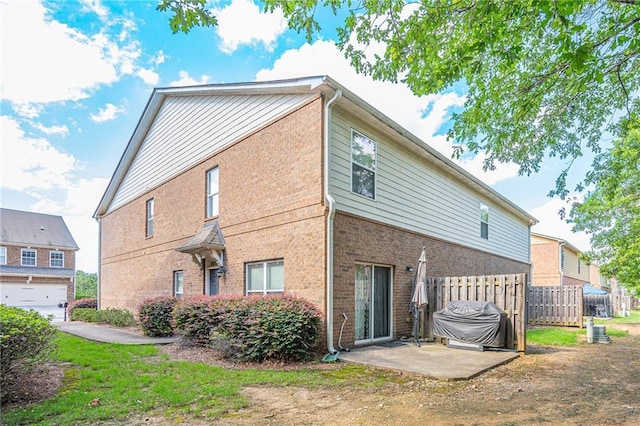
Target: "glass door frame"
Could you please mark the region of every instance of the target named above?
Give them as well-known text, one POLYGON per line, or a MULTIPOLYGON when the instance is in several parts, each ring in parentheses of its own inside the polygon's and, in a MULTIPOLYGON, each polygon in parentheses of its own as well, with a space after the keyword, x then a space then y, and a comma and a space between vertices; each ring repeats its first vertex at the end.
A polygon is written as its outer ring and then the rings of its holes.
MULTIPOLYGON (((358 345, 375 342, 392 340, 394 327, 393 318, 393 309, 394 267, 389 265, 367 262, 356 262, 355 265, 359 265, 371 267, 371 281, 370 283, 371 299, 373 299, 373 292, 375 288, 375 267, 389 269, 389 290, 388 313, 389 333, 387 336, 375 337, 371 337, 364 339, 356 340, 355 332, 356 328, 356 324, 354 323, 354 344, 358 345)), ((370 335, 374 336, 374 329, 375 317, 374 304, 370 301, 370 307, 371 313, 369 316, 369 325, 370 335)), ((355 320, 356 287, 355 278, 356 271, 354 267, 354 322, 355 320)))

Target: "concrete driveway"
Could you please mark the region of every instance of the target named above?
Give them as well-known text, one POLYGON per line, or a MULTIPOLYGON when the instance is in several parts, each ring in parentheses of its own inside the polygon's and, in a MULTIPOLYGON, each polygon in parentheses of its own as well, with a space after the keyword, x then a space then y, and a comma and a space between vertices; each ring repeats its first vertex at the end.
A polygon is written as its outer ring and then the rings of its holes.
POLYGON ((65 321, 65 312, 66 308, 58 308, 56 304, 56 306, 41 306, 35 305, 37 306, 20 306, 20 308, 27 310, 34 310, 38 312, 42 315, 46 317, 53 315, 52 322, 61 322, 65 321))
POLYGON ((479 375, 486 371, 514 360, 520 356, 519 352, 503 351, 480 351, 464 349, 450 348, 438 343, 422 343, 418 346, 410 342, 395 342, 355 349, 348 351, 340 351, 339 360, 367 365, 374 367, 389 369, 405 373, 420 375, 435 379, 446 380, 467 380, 479 375))

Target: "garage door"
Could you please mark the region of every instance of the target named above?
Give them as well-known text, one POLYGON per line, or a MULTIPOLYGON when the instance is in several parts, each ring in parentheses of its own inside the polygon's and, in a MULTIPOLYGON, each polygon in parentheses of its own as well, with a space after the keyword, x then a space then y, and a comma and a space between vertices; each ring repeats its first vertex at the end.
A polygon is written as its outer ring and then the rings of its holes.
POLYGON ((1 283, 0 286, 0 294, 2 303, 8 306, 30 306, 34 305, 43 306, 55 306, 61 301, 66 301, 67 295, 66 285, 35 284, 1 283))

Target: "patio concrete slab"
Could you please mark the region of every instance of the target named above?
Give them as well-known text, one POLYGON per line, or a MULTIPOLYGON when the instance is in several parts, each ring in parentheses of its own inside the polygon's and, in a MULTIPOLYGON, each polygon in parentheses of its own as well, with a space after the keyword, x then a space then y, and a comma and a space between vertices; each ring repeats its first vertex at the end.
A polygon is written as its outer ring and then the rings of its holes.
POLYGON ((409 343, 395 343, 372 346, 345 351, 341 351, 338 359, 345 362, 350 362, 424 376, 435 379, 446 380, 468 380, 500 365, 505 364, 520 356, 519 352, 485 350, 485 351, 451 348, 439 343, 420 343, 420 347, 412 342, 409 343))

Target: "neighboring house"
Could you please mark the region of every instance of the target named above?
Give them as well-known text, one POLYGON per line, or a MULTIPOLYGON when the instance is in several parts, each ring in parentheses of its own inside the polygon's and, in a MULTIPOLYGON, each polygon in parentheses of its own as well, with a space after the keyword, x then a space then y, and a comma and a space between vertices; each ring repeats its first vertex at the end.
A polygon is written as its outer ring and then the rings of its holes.
POLYGON ((589 267, 589 276, 591 285, 595 288, 599 289, 603 289, 611 291, 612 283, 616 282, 614 278, 607 277, 600 274, 600 267, 596 264, 591 264, 589 267))
POLYGON ((62 217, 58 216, 1 208, 0 213, 1 236, 0 241, 0 291, 1 303, 10 306, 54 306, 74 299, 75 257, 78 247, 62 217))
POLYGON ((453 276, 530 272, 530 227, 536 219, 327 76, 289 80, 155 89, 94 215, 100 225, 99 307, 122 307, 136 312, 143 299, 162 295, 182 297, 206 294, 296 294, 317 305, 325 314, 326 343, 330 351, 340 340, 341 345, 367 344, 411 335, 410 303, 414 267, 424 245, 427 251, 429 276, 453 276))
POLYGON ((533 271, 532 285, 537 286, 580 285, 588 284, 590 280, 589 265, 579 258, 580 250, 564 239, 544 235, 531 232, 531 256, 533 271))

